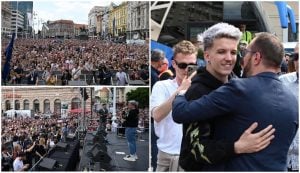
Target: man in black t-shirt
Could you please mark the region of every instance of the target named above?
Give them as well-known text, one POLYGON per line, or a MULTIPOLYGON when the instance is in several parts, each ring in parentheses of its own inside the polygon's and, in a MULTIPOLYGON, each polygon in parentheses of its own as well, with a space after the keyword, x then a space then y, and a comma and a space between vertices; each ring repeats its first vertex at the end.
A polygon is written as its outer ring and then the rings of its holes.
POLYGON ((38 74, 36 70, 35 71, 35 67, 30 67, 30 73, 26 75, 27 79, 27 84, 30 85, 37 85, 38 81, 38 74))
POLYGON ((108 111, 108 110, 105 103, 101 105, 103 106, 102 107, 99 111, 100 117, 100 121, 101 125, 103 125, 105 127, 107 121, 108 111))

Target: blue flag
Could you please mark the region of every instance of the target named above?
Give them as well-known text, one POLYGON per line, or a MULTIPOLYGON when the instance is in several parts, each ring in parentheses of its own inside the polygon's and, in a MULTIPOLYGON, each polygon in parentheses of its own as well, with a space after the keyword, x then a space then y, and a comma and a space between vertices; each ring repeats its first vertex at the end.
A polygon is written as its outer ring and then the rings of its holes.
POLYGON ((5 82, 6 82, 8 76, 10 72, 10 63, 12 55, 14 41, 15 37, 15 33, 13 33, 12 36, 11 40, 5 51, 5 55, 6 59, 2 73, 2 81, 5 82))

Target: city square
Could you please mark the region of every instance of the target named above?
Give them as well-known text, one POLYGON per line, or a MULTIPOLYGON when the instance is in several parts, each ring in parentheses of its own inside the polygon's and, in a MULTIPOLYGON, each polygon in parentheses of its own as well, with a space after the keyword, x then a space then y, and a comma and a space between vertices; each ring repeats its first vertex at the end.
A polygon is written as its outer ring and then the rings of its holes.
MULTIPOLYGON (((81 86, 88 85, 110 85, 115 86, 138 85, 148 85, 149 81, 148 45, 149 33, 149 2, 124 2, 116 4, 112 2, 104 6, 90 6, 98 3, 90 4, 85 13, 81 14, 81 20, 74 14, 70 16, 67 11, 57 15, 64 15, 68 18, 54 18, 52 10, 45 16, 45 11, 41 11, 42 7, 45 9, 65 5, 58 2, 48 5, 48 2, 43 2, 31 1, 21 2, 16 1, 10 2, 2 2, 2 52, 6 54, 2 58, 2 85, 51 85, 49 86, 61 85, 81 86), (14 47, 11 52, 8 51, 10 47, 14 47), (13 44, 9 46, 13 39, 13 44)), ((77 4, 77 8, 84 4, 77 4)))

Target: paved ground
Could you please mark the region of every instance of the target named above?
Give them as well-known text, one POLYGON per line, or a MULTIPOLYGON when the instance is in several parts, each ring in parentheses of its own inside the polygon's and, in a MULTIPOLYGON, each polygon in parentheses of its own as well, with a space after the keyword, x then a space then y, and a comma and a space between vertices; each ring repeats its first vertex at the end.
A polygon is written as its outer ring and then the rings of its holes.
POLYGON ((124 157, 129 153, 129 149, 126 138, 122 137, 118 137, 115 133, 111 133, 107 135, 108 140, 110 144, 108 146, 107 144, 108 152, 109 154, 112 159, 111 162, 112 167, 113 165, 113 171, 147 171, 149 166, 149 135, 148 131, 138 135, 137 143, 137 150, 138 160, 134 162, 127 161, 123 160, 123 156, 124 157))
MULTIPOLYGON (((123 156, 124 158, 129 152, 129 150, 126 138, 124 137, 117 136, 117 134, 111 132, 107 134, 107 139, 109 143, 108 145, 107 143, 107 153, 111 158, 110 164, 112 167, 111 166, 111 171, 147 171, 149 167, 149 134, 148 132, 138 133, 137 143, 137 150, 138 160, 134 162, 127 161, 123 160, 123 156)), ((81 171, 83 170, 79 170, 79 166, 77 164, 77 171, 81 171)), ((80 155, 82 155, 82 148, 80 151, 80 155)))

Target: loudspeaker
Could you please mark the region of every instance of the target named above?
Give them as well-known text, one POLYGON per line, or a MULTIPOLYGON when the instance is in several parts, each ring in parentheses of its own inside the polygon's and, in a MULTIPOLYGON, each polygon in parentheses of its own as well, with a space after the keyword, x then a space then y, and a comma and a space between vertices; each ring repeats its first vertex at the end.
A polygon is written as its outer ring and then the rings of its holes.
POLYGON ((68 145, 67 143, 59 142, 57 143, 55 148, 59 151, 59 150, 62 151, 67 151, 68 145))
POLYGON ((103 145, 102 146, 98 144, 95 144, 93 147, 88 153, 93 161, 95 162, 108 163, 111 161, 111 157, 109 156, 105 150, 105 149, 107 150, 105 145, 104 144, 105 148, 104 150, 103 145))
POLYGON ((93 139, 93 141, 94 145, 96 143, 102 144, 106 143, 105 138, 101 135, 96 135, 93 139))
POLYGON ((66 138, 67 141, 71 142, 75 140, 75 135, 76 134, 72 135, 69 134, 66 138))
POLYGON ((90 150, 93 150, 93 148, 97 148, 99 150, 103 150, 101 151, 107 152, 107 146, 105 144, 101 143, 95 143, 92 149, 90 150))
POLYGON ((54 169, 55 163, 56 165, 56 160, 48 158, 43 158, 43 159, 39 164, 39 170, 42 171, 53 171, 54 169))

